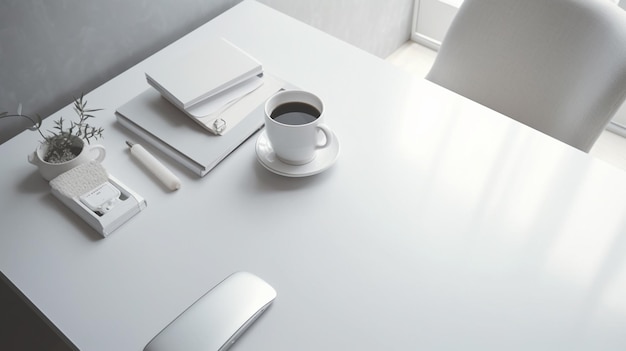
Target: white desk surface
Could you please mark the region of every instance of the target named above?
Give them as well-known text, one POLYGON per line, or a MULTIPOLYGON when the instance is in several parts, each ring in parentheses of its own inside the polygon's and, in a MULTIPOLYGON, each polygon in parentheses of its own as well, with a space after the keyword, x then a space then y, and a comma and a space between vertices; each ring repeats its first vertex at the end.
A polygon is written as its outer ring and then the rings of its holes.
MULTIPOLYGON (((149 201, 147 209, 104 240, 50 194, 48 185, 25 159, 38 143, 38 133, 26 132, 2 145, 0 271, 62 332, 81 350, 141 350, 150 339, 196 299, 230 273, 243 269, 257 274, 276 288, 279 297, 265 315, 242 337, 232 350, 623 350, 626 344, 626 174, 589 156, 426 81, 412 78, 370 55, 253 1, 244 2, 88 94, 89 106, 106 108, 97 119, 105 127, 106 169, 149 201), (267 70, 321 96, 326 104, 328 124, 337 132, 342 148, 339 162, 325 173, 302 179, 287 179, 268 172, 256 161, 253 137, 203 179, 167 162, 183 181, 183 188, 171 194, 148 176, 129 156, 124 140, 133 138, 115 123, 114 109, 148 87, 142 72, 169 57, 189 50, 210 35, 222 35, 258 58, 267 70)), ((74 116, 69 106, 53 116, 74 116)))

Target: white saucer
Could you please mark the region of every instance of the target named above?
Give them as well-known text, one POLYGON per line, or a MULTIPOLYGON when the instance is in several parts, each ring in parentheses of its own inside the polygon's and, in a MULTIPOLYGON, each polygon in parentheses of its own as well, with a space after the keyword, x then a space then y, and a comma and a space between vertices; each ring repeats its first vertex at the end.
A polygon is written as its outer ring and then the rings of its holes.
POLYGON ((333 143, 327 147, 318 150, 314 160, 306 164, 298 166, 287 164, 278 159, 267 137, 266 131, 264 129, 256 140, 256 152, 258 161, 268 170, 279 175, 290 177, 304 177, 314 175, 322 172, 331 167, 338 158, 340 149, 338 139, 333 132, 333 143))

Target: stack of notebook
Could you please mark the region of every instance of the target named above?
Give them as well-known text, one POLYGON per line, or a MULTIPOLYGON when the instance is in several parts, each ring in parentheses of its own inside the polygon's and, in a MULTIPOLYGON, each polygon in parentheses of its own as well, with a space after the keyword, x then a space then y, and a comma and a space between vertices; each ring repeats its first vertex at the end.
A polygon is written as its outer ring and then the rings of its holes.
POLYGON ((202 47, 184 56, 175 58, 160 67, 146 72, 146 78, 151 87, 117 109, 117 120, 147 142, 202 177, 243 142, 263 126, 264 103, 271 95, 285 88, 284 82, 263 71, 261 63, 231 43, 221 38, 212 38, 202 47))
POLYGON ((263 83, 262 76, 263 72, 262 65, 255 59, 223 38, 213 38, 204 46, 183 57, 174 59, 167 64, 145 73, 148 83, 158 91, 165 98, 210 131, 216 134, 222 134, 223 124, 214 125, 219 113, 240 98, 260 87, 263 83))

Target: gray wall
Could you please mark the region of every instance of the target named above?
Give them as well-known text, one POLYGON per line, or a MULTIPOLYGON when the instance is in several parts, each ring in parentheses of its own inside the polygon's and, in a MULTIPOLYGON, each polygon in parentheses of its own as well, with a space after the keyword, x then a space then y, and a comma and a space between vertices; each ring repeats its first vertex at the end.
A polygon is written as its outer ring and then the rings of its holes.
MULTIPOLYGON (((72 97, 91 90, 180 37, 241 1, 237 0, 0 0, 0 111, 15 112, 19 103, 23 103, 23 113, 45 117, 71 102, 72 97)), ((413 0, 259 0, 261 2, 365 50, 384 58, 409 38, 413 0)), ((0 124, 0 144, 27 127, 26 123, 19 119, 1 119, 0 124)))

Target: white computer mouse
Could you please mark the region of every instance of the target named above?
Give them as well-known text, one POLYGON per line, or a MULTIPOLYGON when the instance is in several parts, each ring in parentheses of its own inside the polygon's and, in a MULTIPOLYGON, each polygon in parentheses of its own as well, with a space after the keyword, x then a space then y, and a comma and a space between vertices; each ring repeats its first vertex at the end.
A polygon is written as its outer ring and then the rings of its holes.
POLYGON ((160 332, 145 346, 144 351, 172 351, 176 350, 199 351, 217 350, 222 351, 228 349, 269 306, 277 295, 275 290, 265 281, 253 274, 246 272, 238 272, 229 276, 196 301, 160 332))

